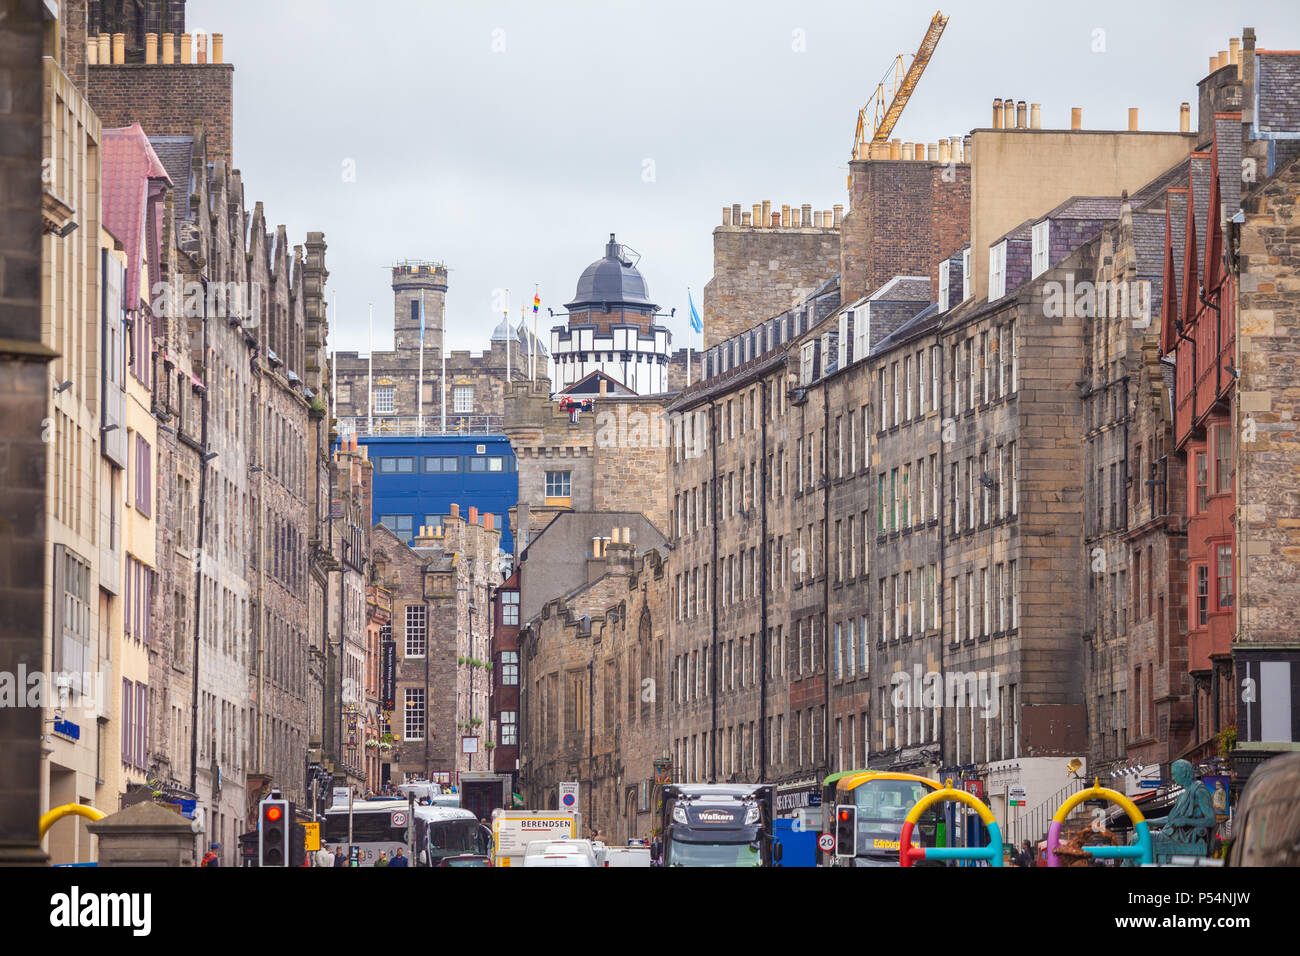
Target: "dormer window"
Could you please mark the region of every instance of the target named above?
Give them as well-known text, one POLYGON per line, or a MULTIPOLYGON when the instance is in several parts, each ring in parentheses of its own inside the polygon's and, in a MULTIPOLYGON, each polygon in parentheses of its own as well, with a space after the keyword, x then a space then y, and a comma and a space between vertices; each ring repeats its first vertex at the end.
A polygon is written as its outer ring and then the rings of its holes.
POLYGON ((1007 245, 1005 240, 989 249, 988 301, 992 302, 1003 297, 1006 293, 1006 259, 1007 245))
POLYGON ((1044 220, 1032 226, 1032 267, 1031 278, 1035 278, 1047 271, 1050 266, 1049 232, 1050 226, 1050 220, 1044 220))
POLYGON ((962 256, 963 291, 962 302, 973 294, 973 289, 974 283, 969 279, 972 275, 971 268, 972 262, 971 249, 968 247, 963 250, 962 256))
POLYGON ((938 307, 940 312, 945 312, 949 309, 950 293, 950 270, 951 260, 945 260, 939 263, 938 277, 939 281, 939 288, 938 307))

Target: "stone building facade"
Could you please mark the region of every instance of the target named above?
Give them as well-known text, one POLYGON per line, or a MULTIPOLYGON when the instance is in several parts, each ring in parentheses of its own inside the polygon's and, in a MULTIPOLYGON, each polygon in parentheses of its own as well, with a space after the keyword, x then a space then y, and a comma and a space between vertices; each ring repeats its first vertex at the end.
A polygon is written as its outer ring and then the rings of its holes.
POLYGON ((620 528, 609 528, 609 543, 600 542, 592 555, 594 579, 577 590, 552 600, 519 632, 523 739, 520 751, 520 785, 527 807, 558 807, 558 783, 579 781, 579 804, 586 834, 616 846, 632 838, 650 838, 657 824, 656 764, 666 765, 668 735, 667 617, 664 554, 657 548, 639 552, 635 545, 620 541, 620 528))
POLYGON ((495 562, 501 532, 472 508, 463 517, 456 505, 440 529, 422 529, 411 548, 381 524, 374 527, 372 538, 376 582, 391 594, 391 636, 396 645, 396 701, 388 731, 395 739, 392 750, 381 753, 381 779, 395 783, 434 779, 433 775, 491 768, 488 743, 496 737, 489 710, 492 652, 490 589, 499 587, 503 578, 495 562), (466 751, 466 739, 477 745, 473 752, 466 751))

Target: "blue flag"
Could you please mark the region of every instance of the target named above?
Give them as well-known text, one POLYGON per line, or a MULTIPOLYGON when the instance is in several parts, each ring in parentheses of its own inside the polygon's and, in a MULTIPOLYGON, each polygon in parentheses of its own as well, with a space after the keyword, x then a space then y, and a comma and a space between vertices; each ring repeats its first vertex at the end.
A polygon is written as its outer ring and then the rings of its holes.
POLYGON ((690 308, 690 324, 692 329, 698 333, 702 333, 702 321, 694 305, 689 289, 688 290, 688 300, 690 308))

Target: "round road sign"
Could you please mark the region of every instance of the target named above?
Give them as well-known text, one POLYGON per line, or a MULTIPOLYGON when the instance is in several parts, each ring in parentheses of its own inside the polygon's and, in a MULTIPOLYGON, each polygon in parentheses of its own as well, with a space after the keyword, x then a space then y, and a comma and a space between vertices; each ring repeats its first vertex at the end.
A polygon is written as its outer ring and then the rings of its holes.
POLYGON ((573 807, 576 801, 576 796, 572 793, 567 793, 563 795, 562 801, 565 807, 573 807))
POLYGON ((830 833, 823 833, 819 835, 818 842, 819 849, 826 852, 830 852, 835 849, 836 841, 834 834, 830 833))
POLYGON ((407 815, 406 811, 398 810, 391 813, 391 825, 394 827, 404 827, 407 823, 407 815))

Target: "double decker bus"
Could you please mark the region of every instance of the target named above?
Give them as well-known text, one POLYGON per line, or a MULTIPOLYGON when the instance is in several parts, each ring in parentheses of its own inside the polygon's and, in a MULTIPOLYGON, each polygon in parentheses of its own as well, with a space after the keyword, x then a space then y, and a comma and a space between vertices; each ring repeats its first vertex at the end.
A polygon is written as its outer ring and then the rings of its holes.
MULTIPOLYGON (((939 782, 912 774, 897 772, 858 770, 829 775, 823 783, 823 798, 828 828, 833 828, 838 806, 853 806, 856 811, 856 844, 852 856, 832 854, 822 854, 823 866, 897 866, 899 862, 899 842, 905 818, 917 802, 929 793, 943 788, 939 782)), ((935 804, 924 813, 913 832, 913 846, 946 846, 948 833, 941 804, 935 804)))

